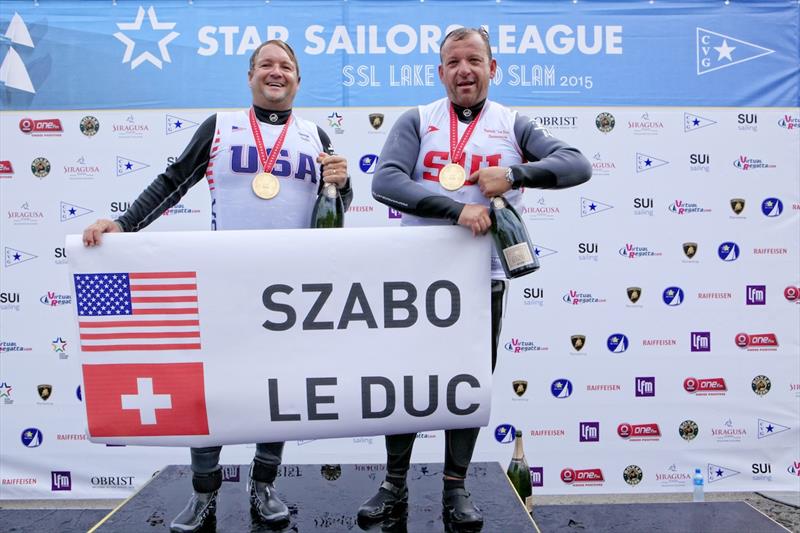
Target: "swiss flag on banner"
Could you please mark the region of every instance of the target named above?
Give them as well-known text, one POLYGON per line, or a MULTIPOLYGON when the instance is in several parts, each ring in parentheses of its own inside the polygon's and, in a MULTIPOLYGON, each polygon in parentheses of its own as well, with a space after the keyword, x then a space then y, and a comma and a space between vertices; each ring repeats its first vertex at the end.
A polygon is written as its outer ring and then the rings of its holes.
POLYGON ((205 400, 203 363, 190 363, 130 364, 83 364, 84 394, 87 412, 89 432, 92 437, 208 435, 209 431, 205 400))

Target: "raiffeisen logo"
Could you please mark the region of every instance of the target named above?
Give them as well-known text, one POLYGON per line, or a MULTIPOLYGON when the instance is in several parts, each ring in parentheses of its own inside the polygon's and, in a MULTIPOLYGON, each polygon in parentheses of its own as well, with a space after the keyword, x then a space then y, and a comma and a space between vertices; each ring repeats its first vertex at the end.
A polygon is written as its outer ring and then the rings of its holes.
POLYGON ((736 65, 762 57, 775 51, 744 40, 703 28, 697 26, 696 32, 697 66, 697 75, 703 75, 718 70, 736 65))

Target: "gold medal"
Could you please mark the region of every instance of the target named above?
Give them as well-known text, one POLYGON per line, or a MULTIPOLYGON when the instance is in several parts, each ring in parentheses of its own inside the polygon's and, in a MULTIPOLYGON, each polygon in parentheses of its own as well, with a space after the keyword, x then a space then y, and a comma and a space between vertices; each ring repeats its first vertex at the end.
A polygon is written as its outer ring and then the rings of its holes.
POLYGON ((265 172, 257 174, 254 178, 251 185, 254 193, 260 198, 267 200, 274 198, 279 193, 280 187, 280 183, 277 177, 270 173, 265 172))
POLYGON ((439 181, 442 187, 449 191, 455 191, 461 188, 465 184, 466 178, 466 173, 463 167, 454 163, 449 163, 440 170, 439 177, 439 181))

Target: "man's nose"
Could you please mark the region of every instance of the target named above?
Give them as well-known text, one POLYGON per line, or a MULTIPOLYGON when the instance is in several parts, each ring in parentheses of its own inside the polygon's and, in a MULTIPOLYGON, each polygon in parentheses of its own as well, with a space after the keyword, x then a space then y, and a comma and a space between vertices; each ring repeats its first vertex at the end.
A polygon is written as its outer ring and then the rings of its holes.
POLYGON ((457 66, 457 73, 462 75, 466 75, 470 73, 470 66, 468 61, 460 61, 457 66))

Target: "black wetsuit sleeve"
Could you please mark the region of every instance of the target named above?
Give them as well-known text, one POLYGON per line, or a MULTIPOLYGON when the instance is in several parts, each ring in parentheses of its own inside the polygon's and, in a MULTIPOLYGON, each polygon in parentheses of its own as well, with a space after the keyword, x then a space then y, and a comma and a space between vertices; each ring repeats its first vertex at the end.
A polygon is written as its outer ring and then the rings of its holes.
POLYGON ((525 187, 540 188, 566 188, 586 182, 590 179, 592 172, 591 164, 580 151, 555 138, 545 129, 526 117, 518 115, 514 127, 515 136, 525 158, 528 162, 511 166, 514 181, 513 188, 525 187))
POLYGON ((158 218, 163 212, 178 203, 190 188, 204 178, 210 157, 210 150, 214 138, 216 123, 216 115, 212 115, 199 126, 188 145, 177 160, 166 168, 139 196, 122 216, 116 220, 124 232, 133 232, 141 230, 158 218))
POLYGON ((392 127, 380 155, 378 166, 372 181, 372 195, 376 200, 402 212, 423 217, 432 218, 448 219, 456 223, 465 204, 453 200, 446 196, 433 193, 411 179, 419 155, 420 145, 419 131, 420 119, 418 108, 414 108, 405 112, 392 127))
MULTIPOLYGON (((350 178, 349 174, 345 184, 339 191, 340 195, 342 199, 345 212, 349 207, 353 198, 353 193, 350 178)), ((317 125, 318 134, 322 143, 323 151, 328 154, 333 154, 335 153, 330 139, 326 132, 325 132, 317 125)), ((322 190, 323 180, 320 178, 319 182, 318 193, 322 190)), ((324 167, 321 167, 320 177, 324 167)))

